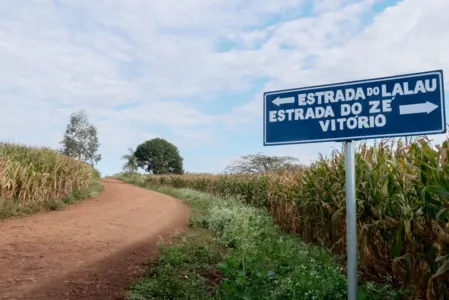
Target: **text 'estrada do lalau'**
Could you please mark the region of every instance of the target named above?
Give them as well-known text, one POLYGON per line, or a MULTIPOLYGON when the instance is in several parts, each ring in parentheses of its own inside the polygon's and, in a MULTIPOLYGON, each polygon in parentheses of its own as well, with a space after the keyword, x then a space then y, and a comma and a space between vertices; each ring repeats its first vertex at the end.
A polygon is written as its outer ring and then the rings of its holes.
POLYGON ((387 119, 384 114, 392 111, 392 102, 396 96, 411 95, 435 92, 437 88, 437 79, 430 79, 426 80, 417 80, 414 86, 410 86, 408 82, 397 82, 390 91, 385 83, 380 86, 363 88, 349 88, 343 89, 304 93, 299 93, 296 99, 298 108, 284 109, 273 110, 269 111, 269 122, 275 122, 296 121, 314 119, 328 119, 326 120, 320 120, 319 123, 323 132, 349 129, 382 127, 386 125, 387 119), (367 99, 367 97, 377 97, 382 98, 390 98, 382 100, 368 100, 368 115, 363 116, 359 116, 363 111, 363 105, 359 102, 354 101, 362 101, 367 99), (341 102, 339 110, 339 118, 336 118, 336 113, 330 104, 341 102), (354 103, 344 103, 350 101, 354 103))

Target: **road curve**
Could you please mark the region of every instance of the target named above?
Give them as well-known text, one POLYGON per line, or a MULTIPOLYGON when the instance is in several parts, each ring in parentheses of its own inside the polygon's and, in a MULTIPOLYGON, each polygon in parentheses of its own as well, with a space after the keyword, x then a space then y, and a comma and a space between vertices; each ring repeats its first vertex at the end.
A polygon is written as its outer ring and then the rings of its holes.
POLYGON ((157 254, 157 244, 161 236, 167 238, 184 229, 190 214, 187 206, 177 199, 134 186, 112 179, 104 179, 105 191, 97 198, 69 206, 64 210, 39 214, 24 218, 0 222, 0 299, 67 300, 94 300, 123 299, 123 290, 140 272, 141 265, 157 254))

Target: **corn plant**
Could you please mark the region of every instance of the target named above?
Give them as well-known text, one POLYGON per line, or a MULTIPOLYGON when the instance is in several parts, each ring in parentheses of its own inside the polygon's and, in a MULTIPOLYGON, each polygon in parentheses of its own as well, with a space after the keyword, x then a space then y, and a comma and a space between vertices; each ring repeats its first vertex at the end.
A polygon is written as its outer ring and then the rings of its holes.
POLYGON ((93 177, 98 176, 88 164, 60 154, 49 148, 35 148, 16 144, 0 143, 0 207, 3 205, 12 205, 19 207, 35 206, 53 199, 59 199, 69 196, 73 191, 89 187, 92 183, 93 177))

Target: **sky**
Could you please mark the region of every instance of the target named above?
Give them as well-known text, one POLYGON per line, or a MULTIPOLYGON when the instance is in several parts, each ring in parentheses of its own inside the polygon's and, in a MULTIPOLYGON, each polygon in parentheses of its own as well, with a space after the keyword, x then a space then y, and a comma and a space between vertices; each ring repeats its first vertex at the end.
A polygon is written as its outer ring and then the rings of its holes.
MULTIPOLYGON (((0 0, 0 127, 0 140, 39 146, 58 147, 71 113, 84 109, 90 121, 97 127, 102 159, 98 165, 103 176, 121 171, 121 155, 145 141, 157 137, 164 138, 178 146, 186 170, 192 172, 221 172, 226 165, 243 155, 260 152, 270 155, 292 155, 306 163, 341 146, 335 143, 263 147, 262 93, 266 91, 440 69, 449 73, 449 17, 449 0, 441 0, 222 0, 0 0)), ((445 75, 445 87, 448 92, 449 75, 445 75)))

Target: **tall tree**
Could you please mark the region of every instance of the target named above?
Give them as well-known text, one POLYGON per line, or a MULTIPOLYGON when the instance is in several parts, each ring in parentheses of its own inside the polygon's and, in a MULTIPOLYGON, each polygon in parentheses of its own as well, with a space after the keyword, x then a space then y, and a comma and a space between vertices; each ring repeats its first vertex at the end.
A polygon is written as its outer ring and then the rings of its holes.
POLYGON ((161 138, 154 138, 139 145, 134 153, 138 166, 144 168, 148 172, 155 174, 183 174, 183 158, 180 156, 178 148, 174 145, 166 140, 161 138))
POLYGON ((101 154, 97 153, 100 144, 98 139, 96 127, 90 123, 84 110, 80 110, 79 112, 71 114, 63 139, 60 143, 62 144, 61 152, 66 155, 73 157, 91 164, 92 166, 101 160, 101 154))
POLYGON ((131 148, 129 148, 127 154, 122 155, 121 159, 124 160, 125 160, 125 162, 122 167, 122 169, 126 172, 135 172, 138 170, 138 166, 136 158, 134 154, 134 150, 131 148))
POLYGON ((271 171, 276 171, 294 168, 299 166, 299 159, 289 156, 270 156, 259 153, 255 154, 252 154, 241 156, 241 158, 233 163, 227 166, 225 169, 226 172, 243 174, 246 173, 257 173, 271 171))

